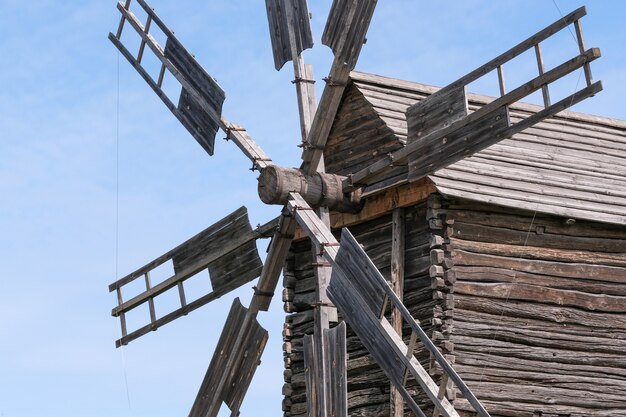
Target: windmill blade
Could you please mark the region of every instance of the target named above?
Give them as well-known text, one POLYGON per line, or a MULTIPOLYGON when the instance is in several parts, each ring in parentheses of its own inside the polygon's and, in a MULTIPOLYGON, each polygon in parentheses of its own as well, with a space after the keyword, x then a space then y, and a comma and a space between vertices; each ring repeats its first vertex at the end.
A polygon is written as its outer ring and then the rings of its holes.
POLYGON ((195 401, 190 412, 189 417, 216 417, 223 402, 230 408, 232 416, 237 416, 243 399, 258 365, 268 338, 268 332, 261 327, 249 310, 242 306, 238 298, 234 301, 212 359, 195 401))
POLYGON ((126 276, 109 285, 109 292, 116 291, 118 296, 118 305, 112 311, 112 315, 120 318, 122 336, 115 345, 119 347, 184 315, 214 300, 259 276, 262 270, 262 264, 256 248, 256 239, 268 237, 277 224, 277 219, 255 230, 250 227, 246 207, 242 207, 180 245, 126 276), (190 302, 186 300, 184 281, 206 269, 207 268, 212 286, 211 291, 190 302), (154 301, 157 296, 176 287, 180 300, 180 308, 157 318, 154 301), (128 333, 126 326, 126 313, 145 303, 149 306, 150 320, 148 324, 128 333), (127 301, 123 301, 122 294, 123 287, 141 277, 146 281, 146 290, 127 301), (155 285, 151 281, 151 272, 170 262, 174 272, 172 276, 155 285))
POLYGON ((364 345, 402 395, 407 403, 418 416, 425 416, 406 388, 406 378, 411 375, 420 385, 438 410, 446 417, 458 417, 459 415, 449 401, 439 395, 440 390, 430 376, 415 357, 413 343, 407 346, 385 317, 388 303, 392 303, 415 336, 428 351, 481 417, 489 417, 489 414, 412 316, 370 259, 347 229, 342 230, 341 245, 335 238, 331 232, 315 214, 299 194, 292 192, 289 209, 305 232, 314 243, 323 249, 323 257, 332 264, 333 272, 328 291, 328 295, 364 345))
POLYGON ((122 15, 117 35, 109 33, 109 39, 145 80, 170 110, 187 129, 209 155, 213 155, 215 135, 220 125, 220 116, 225 95, 223 90, 211 76, 206 73, 202 67, 184 47, 148 4, 143 0, 136 1, 148 15, 145 27, 129 8, 130 2, 118 3, 118 9, 122 15), (129 23, 141 39, 139 51, 136 58, 120 41, 123 27, 125 22, 129 23), (166 70, 177 79, 181 86, 181 93, 176 106, 162 89, 163 80, 166 70), (141 64, 146 45, 162 64, 160 73, 156 81, 144 68, 141 64), (149 32, 153 21, 165 35, 167 39, 164 50, 149 32))
POLYGON ((408 181, 415 181, 513 135, 603 90, 601 82, 592 82, 590 63, 601 56, 598 48, 585 49, 579 19, 586 14, 586 8, 582 7, 555 22, 504 53, 409 108, 406 113, 408 128, 407 145, 351 175, 343 184, 343 191, 347 192, 367 185, 398 165, 409 165, 408 181), (540 46, 543 41, 572 24, 576 26, 580 53, 571 59, 549 70, 545 70, 540 46), (530 49, 535 49, 539 75, 506 93, 503 67, 508 62, 530 49), (490 103, 469 114, 465 90, 467 85, 494 71, 498 73, 501 95, 490 103), (550 100, 549 86, 581 67, 585 70, 587 84, 585 88, 552 104, 550 100), (544 99, 544 109, 512 125, 509 119, 508 106, 523 99, 538 90, 542 90, 544 99))
POLYGON ((266 0, 266 5, 269 29, 275 65, 276 70, 280 70, 285 63, 292 60, 304 50, 313 47, 313 41, 310 23, 310 17, 306 0, 266 0))
POLYGON ((230 408, 232 416, 237 416, 245 394, 260 360, 267 338, 267 332, 256 322, 256 316, 259 311, 267 311, 272 298, 294 234, 296 223, 292 217, 284 213, 278 220, 265 262, 249 309, 244 308, 238 300, 234 302, 204 380, 197 395, 189 417, 215 417, 220 409, 223 402, 230 408))
POLYGON ((302 167, 306 173, 311 174, 317 171, 331 127, 349 78, 349 74, 356 64, 377 2, 376 0, 334 0, 323 36, 323 43, 331 47, 335 55, 334 61, 308 136, 303 144, 302 167))
POLYGON ((351 69, 355 67, 361 48, 365 41, 367 30, 377 3, 377 0, 334 0, 332 5, 322 38, 322 43, 330 47, 333 51, 336 58, 351 69))
POLYGON ((164 103, 209 155, 213 155, 216 131, 220 128, 226 132, 227 138, 232 140, 252 162, 254 169, 262 169, 271 164, 271 160, 261 148, 241 126, 230 122, 221 116, 225 93, 217 83, 184 47, 171 31, 144 0, 137 0, 138 4, 144 9, 148 16, 145 27, 130 9, 130 0, 124 4, 120 2, 117 6, 122 15, 117 34, 109 33, 109 39, 137 71, 164 103), (136 57, 121 43, 122 30, 127 21, 141 39, 139 51, 136 57), (161 90, 166 70, 181 84, 181 92, 177 105, 161 90), (141 64, 146 44, 149 49, 162 63, 160 72, 156 81, 141 64), (161 47, 150 33, 150 28, 153 21, 167 37, 165 48, 161 47))

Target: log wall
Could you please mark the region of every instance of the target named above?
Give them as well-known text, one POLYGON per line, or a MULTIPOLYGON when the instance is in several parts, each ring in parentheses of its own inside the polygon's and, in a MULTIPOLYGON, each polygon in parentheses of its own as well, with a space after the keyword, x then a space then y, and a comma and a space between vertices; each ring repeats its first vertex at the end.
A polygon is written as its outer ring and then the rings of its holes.
MULTIPOLYGON (((306 416, 307 410, 306 406, 302 336, 313 332, 313 305, 315 298, 315 286, 310 241, 304 240, 293 244, 284 272, 284 286, 283 297, 285 310, 288 314, 284 330, 285 378, 283 410, 286 416, 306 416)), ((431 243, 426 203, 405 210, 405 293, 405 303, 414 316, 430 334, 435 303, 432 298, 431 281, 429 273, 431 243)), ((350 417, 389 416, 390 404, 390 382, 348 326, 347 339, 348 367, 348 407, 350 417)), ((384 276, 389 279, 390 275, 391 223, 391 214, 349 228, 384 276)), ((422 352, 418 352, 419 359, 428 370, 429 357, 422 352)))
MULTIPOLYGON (((454 327, 450 340, 455 356, 457 370, 493 416, 581 417, 586 416, 626 416, 626 262, 626 228, 508 209, 457 200, 446 202, 440 211, 453 226, 444 247, 450 251, 451 267, 454 327)), ((462 398, 456 398, 456 409, 468 409, 462 398)))

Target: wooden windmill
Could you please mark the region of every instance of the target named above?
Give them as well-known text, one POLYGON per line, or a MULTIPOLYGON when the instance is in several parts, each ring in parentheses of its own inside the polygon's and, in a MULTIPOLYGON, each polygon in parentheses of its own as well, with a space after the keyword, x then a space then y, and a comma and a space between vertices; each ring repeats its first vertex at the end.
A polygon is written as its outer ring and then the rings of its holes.
POLYGON ((245 206, 160 257, 108 286, 117 293, 118 304, 111 313, 121 321, 122 337, 115 342, 118 347, 156 329, 257 278, 252 301, 247 308, 235 299, 205 377, 189 416, 216 416, 224 402, 237 415, 269 336, 256 320, 257 313, 268 309, 297 227, 314 243, 311 257, 317 282, 314 331, 304 341, 308 409, 311 416, 347 416, 346 329, 345 320, 384 371, 395 388, 398 405, 404 401, 417 416, 425 415, 407 388, 407 380, 416 381, 432 402, 436 414, 452 417, 459 415, 444 393, 449 383, 454 384, 480 417, 489 417, 488 413, 404 305, 401 295, 401 267, 392 272, 392 288, 347 228, 340 231, 340 240, 330 229, 329 212, 358 212, 363 204, 362 194, 373 183, 416 182, 438 169, 462 159, 527 128, 602 90, 600 82, 593 83, 589 63, 600 56, 599 49, 585 49, 579 19, 586 14, 584 8, 578 9, 508 51, 411 107, 407 113, 409 136, 405 147, 372 161, 362 169, 343 176, 324 172, 324 148, 339 106, 362 47, 377 1, 334 0, 321 41, 332 49, 335 56, 318 106, 314 97, 312 68, 304 63, 301 52, 313 45, 306 0, 266 0, 276 70, 292 60, 299 107, 303 150, 301 168, 277 167, 245 129, 221 116, 225 94, 144 0, 135 0, 148 16, 145 24, 138 20, 128 0, 117 5, 122 17, 117 32, 108 37, 209 155, 213 154, 215 133, 221 128, 259 170, 259 196, 264 203, 284 206, 279 217, 254 230, 250 225, 245 206), (581 53, 549 71, 544 68, 540 43, 570 25, 574 24, 581 53), (535 50, 539 76, 507 92, 503 65, 528 50, 535 50), (497 71, 501 96, 470 113, 465 86, 492 71, 497 71), (549 85, 579 68, 584 68, 587 87, 555 103, 550 102, 549 85), (509 106, 540 89, 543 93, 544 109, 514 124, 509 117, 509 106), (184 287, 185 280, 207 269, 213 290, 195 300, 187 300, 184 287), (439 386, 412 354, 418 344, 430 352, 445 374, 439 386), (170 290, 179 292, 180 307, 157 318, 153 299, 170 290), (147 302, 151 318, 145 326, 128 331, 124 314, 147 302), (120 41, 126 23, 142 38, 138 52, 134 55, 120 41), (146 47, 161 61, 161 71, 156 80, 141 66, 146 47), (151 282, 150 271, 171 260, 175 275, 159 283, 151 282), (182 85, 178 104, 161 89, 167 73, 182 85), (146 291, 124 301, 122 287, 137 279, 145 279, 146 291), (272 237, 264 264, 257 254, 256 239, 272 237), (149 30, 154 23, 167 37, 164 47, 158 44, 149 30), (409 329, 408 341, 402 338, 402 326, 409 329), (398 167, 404 167, 402 179, 396 175, 398 167))

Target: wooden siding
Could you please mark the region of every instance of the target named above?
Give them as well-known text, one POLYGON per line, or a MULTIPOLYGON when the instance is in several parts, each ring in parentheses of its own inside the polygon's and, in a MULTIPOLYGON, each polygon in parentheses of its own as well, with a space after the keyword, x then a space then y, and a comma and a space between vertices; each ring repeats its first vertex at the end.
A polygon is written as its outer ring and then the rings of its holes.
MULTIPOLYGON (((493 416, 626 416, 626 284, 626 228, 579 221, 572 223, 563 218, 460 200, 446 202, 440 212, 454 228, 448 233, 449 244, 443 246, 451 252, 453 284, 450 291, 454 306, 454 327, 450 340, 456 359, 456 369, 493 416)), ((464 409, 464 399, 456 398, 456 409, 464 409)))
MULTIPOLYGON (((315 300, 315 287, 309 240, 303 240, 293 244, 284 272, 284 287, 283 298, 287 315, 284 332, 285 374, 285 385, 283 389, 285 396, 283 407, 286 416, 306 416, 306 408, 304 362, 302 336, 313 331, 313 314, 312 305, 315 300)), ((404 300, 412 315, 421 322, 423 328, 430 334, 434 305, 429 274, 430 262, 430 240, 429 225, 426 219, 426 203, 406 209, 405 289, 407 293, 404 300)), ((349 326, 347 336, 348 361, 347 365, 348 385, 348 407, 350 416, 388 416, 390 403, 389 394, 390 382, 362 345, 349 326)), ((391 267, 390 262, 392 227, 392 217, 390 214, 349 228, 384 276, 389 280, 391 267)), ((428 370, 430 365, 429 356, 422 351, 416 355, 428 370)), ((410 389, 413 395, 418 395, 414 384, 410 389)), ((426 398, 417 397, 423 405, 427 404, 426 398)))
MULTIPOLYGON (((429 177, 441 193, 450 197, 459 197, 516 208, 521 208, 580 219, 620 224, 626 224, 626 122, 617 120, 565 111, 560 114, 474 155, 437 172, 429 177)), ((407 128, 405 113, 409 106, 438 90, 434 87, 378 76, 354 72, 351 74, 352 84, 345 96, 329 139, 326 156, 330 163, 327 170, 340 169, 343 176, 353 172, 406 142, 407 128)), ((539 110, 538 106, 517 103, 511 106, 511 121, 515 122, 539 110)), ((398 167, 396 172, 372 187, 374 190, 397 184, 406 174, 406 167, 398 167)), ((491 101, 489 97, 469 94, 470 112, 491 101)))

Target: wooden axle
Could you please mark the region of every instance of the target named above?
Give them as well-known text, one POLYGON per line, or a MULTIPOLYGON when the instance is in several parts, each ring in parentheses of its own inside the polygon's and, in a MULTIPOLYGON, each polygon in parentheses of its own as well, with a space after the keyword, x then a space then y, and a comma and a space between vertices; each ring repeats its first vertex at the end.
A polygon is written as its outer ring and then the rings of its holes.
POLYGON ((342 193, 342 183, 346 178, 335 174, 321 173, 305 174, 302 169, 280 167, 273 165, 269 165, 262 170, 258 182, 258 193, 263 203, 285 205, 288 201, 289 193, 296 192, 300 194, 311 207, 327 206, 332 211, 355 213, 361 209, 361 191, 357 190, 350 193, 342 193))

